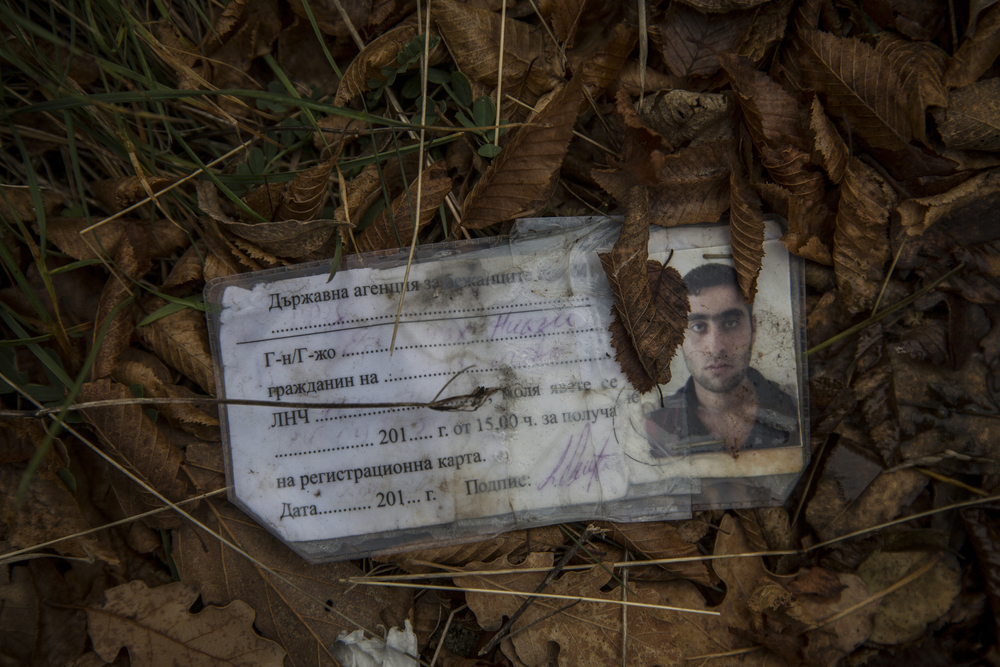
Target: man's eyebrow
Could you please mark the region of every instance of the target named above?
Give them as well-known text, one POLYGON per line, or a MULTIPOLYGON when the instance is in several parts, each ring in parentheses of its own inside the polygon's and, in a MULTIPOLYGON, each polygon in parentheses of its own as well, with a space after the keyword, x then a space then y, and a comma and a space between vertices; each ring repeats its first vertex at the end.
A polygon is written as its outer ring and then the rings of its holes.
POLYGON ((732 308, 726 310, 719 314, 712 316, 702 313, 689 313, 689 322, 694 321, 716 321, 716 322, 736 317, 742 317, 745 312, 745 310, 741 308, 732 308))

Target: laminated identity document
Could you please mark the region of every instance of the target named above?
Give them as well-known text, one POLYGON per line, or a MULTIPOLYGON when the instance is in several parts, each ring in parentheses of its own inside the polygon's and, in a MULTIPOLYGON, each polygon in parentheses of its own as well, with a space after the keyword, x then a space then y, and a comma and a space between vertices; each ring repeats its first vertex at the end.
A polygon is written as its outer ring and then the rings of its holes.
POLYGON ((220 278, 205 287, 219 398, 270 401, 271 406, 220 405, 230 500, 310 562, 356 558, 482 539, 512 529, 577 520, 635 521, 685 518, 698 509, 781 504, 807 461, 804 385, 803 266, 780 244, 780 225, 769 220, 755 304, 745 304, 736 285, 727 225, 651 228, 650 255, 685 276, 692 308, 683 344, 672 361, 672 382, 640 395, 623 374, 610 339, 614 300, 597 253, 610 251, 621 225, 608 218, 522 219, 510 237, 421 246, 409 273, 394 348, 390 351, 408 254, 382 251, 345 258, 332 280, 329 261, 220 278), (479 387, 494 390, 477 409, 433 410, 425 407, 331 408, 329 404, 416 403, 475 393, 479 387))

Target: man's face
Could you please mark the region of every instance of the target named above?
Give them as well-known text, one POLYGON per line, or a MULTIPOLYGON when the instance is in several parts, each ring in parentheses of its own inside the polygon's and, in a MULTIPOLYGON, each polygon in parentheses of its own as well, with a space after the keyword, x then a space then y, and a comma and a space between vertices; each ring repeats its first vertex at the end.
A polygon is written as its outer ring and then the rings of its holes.
POLYGON ((704 289, 696 296, 689 296, 691 310, 683 347, 686 365, 694 380, 705 389, 717 393, 727 393, 735 389, 746 375, 751 357, 751 352, 755 336, 755 329, 747 307, 737 289, 732 286, 717 286, 704 289))

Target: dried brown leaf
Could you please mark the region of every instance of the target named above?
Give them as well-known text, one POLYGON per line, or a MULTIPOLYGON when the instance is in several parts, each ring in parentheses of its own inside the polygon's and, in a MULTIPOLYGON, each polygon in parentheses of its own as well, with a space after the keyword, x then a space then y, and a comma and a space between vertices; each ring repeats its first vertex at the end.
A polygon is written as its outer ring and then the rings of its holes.
POLYGON ((615 27, 610 40, 598 53, 584 63, 581 72, 584 84, 593 99, 597 99, 619 76, 638 40, 638 35, 636 31, 624 23, 619 23, 615 27))
POLYGON ((744 12, 733 12, 724 17, 706 14, 681 3, 672 3, 667 10, 662 21, 651 27, 651 37, 672 73, 679 77, 699 76, 708 78, 720 69, 718 54, 735 51, 744 40, 752 23, 752 16, 744 12))
POLYGON ((238 665, 248 667, 282 666, 285 654, 280 646, 257 635, 253 630, 254 612, 245 602, 236 601, 223 608, 209 606, 195 615, 188 611, 200 593, 195 589, 180 582, 149 589, 144 582, 136 580, 107 590, 104 603, 87 611, 89 633, 96 652, 107 662, 113 662, 122 646, 128 647, 131 664, 141 667, 168 667, 179 664, 201 667, 238 665))
MULTIPOLYGON (((182 454, 150 420, 143 411, 142 406, 132 404, 116 406, 90 408, 81 411, 86 421, 114 451, 127 469, 170 500, 177 501, 185 498, 186 484, 178 475, 182 461, 182 454)), ((134 398, 128 387, 107 378, 83 385, 79 395, 78 402, 106 400, 126 400, 134 398)), ((160 501, 149 500, 158 507, 160 501)))
POLYGON ((118 357, 129 345, 134 329, 133 306, 122 308, 110 323, 103 337, 101 331, 114 308, 128 299, 138 287, 131 279, 139 279, 150 269, 148 227, 139 223, 126 226, 125 235, 115 254, 115 265, 118 271, 109 278, 102 293, 99 307, 96 315, 93 344, 98 350, 91 371, 91 379, 98 379, 110 375, 116 365, 118 357))
POLYGON ((764 150, 781 151, 792 148, 807 152, 810 148, 810 142, 806 132, 802 111, 797 101, 775 81, 765 74, 756 70, 746 59, 728 53, 719 55, 719 62, 728 75, 744 114, 753 142, 763 154, 764 150))
POLYGON ((901 217, 901 224, 910 236, 920 235, 937 222, 952 216, 966 207, 971 206, 1000 191, 1000 170, 995 169, 982 172, 953 189, 936 196, 907 200, 900 203, 897 209, 901 217))
POLYGON ((838 290, 848 309, 855 314, 872 307, 884 276, 884 266, 890 255, 888 232, 889 216, 896 203, 896 194, 874 170, 853 157, 841 185, 841 197, 838 209, 833 254, 838 290))
POLYGON ((208 260, 208 247, 204 241, 197 241, 189 247, 174 265, 160 289, 174 294, 181 288, 189 287, 194 284, 206 282, 204 275, 204 265, 208 260))
POLYGON ((361 172, 346 185, 346 200, 341 202, 334 214, 333 219, 339 222, 352 222, 356 224, 365 214, 377 196, 381 194, 381 181, 377 165, 369 164, 361 172))
MULTIPOLYGON (((14 227, 17 220, 27 223, 36 220, 36 212, 32 194, 28 186, 0 185, 0 218, 14 227)), ((58 193, 42 189, 39 194, 47 220, 49 220, 56 215, 63 203, 63 198, 58 193)))
POLYGON ((146 186, 154 194, 175 183, 178 179, 158 176, 126 176, 121 178, 94 181, 89 184, 95 196, 105 209, 112 213, 116 213, 149 196, 146 186))
POLYGON ((303 171, 296 176, 286 187, 281 196, 280 202, 274 216, 276 220, 292 221, 310 221, 315 219, 322 210, 327 198, 329 178, 333 168, 333 160, 328 160, 303 171))
POLYGON ((525 215, 536 207, 560 168, 570 141, 582 98, 582 86, 580 77, 574 77, 533 119, 533 124, 521 128, 492 163, 464 201, 462 208, 462 227, 477 229, 525 215))
POLYGON ((578 25, 587 2, 586 0, 563 0, 550 4, 551 13, 550 18, 557 39, 568 49, 572 47, 578 25))
MULTIPOLYGON (((501 24, 502 18, 499 14, 452 0, 439 0, 432 5, 432 14, 448 48, 460 70, 473 80, 492 85, 497 83, 501 24)), ((549 66, 545 57, 545 33, 532 28, 529 24, 508 17, 503 25, 504 33, 503 76, 505 85, 519 80, 531 74, 544 89, 535 91, 541 93, 553 87, 542 83, 549 77, 544 71, 549 66)))
POLYGON ((644 189, 637 187, 630 192, 628 207, 621 234, 610 253, 600 253, 600 259, 614 296, 614 318, 622 327, 611 340, 617 351, 616 358, 631 382, 641 392, 649 391, 654 384, 667 384, 671 379, 670 363, 678 346, 683 342, 689 308, 686 292, 680 275, 674 268, 663 268, 659 263, 648 260, 649 221, 648 196, 644 189), (658 266, 655 295, 647 262, 658 266), (636 356, 646 375, 631 373, 636 356))
MULTIPOLYGON (((363 252, 402 247, 409 247, 414 233, 414 224, 411 212, 417 204, 418 181, 415 177, 408 191, 396 197, 391 208, 383 211, 367 229, 356 240, 358 251, 363 252)), ((424 168, 421 178, 422 184, 417 230, 421 229, 431 221, 440 205, 453 187, 443 160, 424 168)))
POLYGON ((117 219, 101 225, 85 235, 92 245, 87 244, 80 232, 94 224, 85 218, 59 217, 47 219, 47 238, 63 252, 78 260, 97 259, 101 257, 113 257, 124 234, 127 224, 140 222, 135 220, 117 219))
MULTIPOLYGON (((281 202, 281 196, 284 190, 284 183, 269 183, 250 190, 242 199, 247 206, 255 213, 268 221, 273 221, 278 207, 281 202)), ((221 211, 221 206, 217 211, 214 206, 209 209, 203 209, 210 215, 221 222, 229 218, 221 211)), ((239 214, 240 218, 244 223, 253 224, 258 224, 257 220, 241 208, 239 214)), ((211 191, 215 190, 210 184, 205 184, 211 191)))
POLYGON ((825 113, 818 98, 814 98, 811 108, 810 128, 814 137, 812 155, 813 162, 821 166, 834 183, 841 183, 850 161, 850 151, 837 130, 825 113))
POLYGON ((380 35, 370 42, 365 47, 354 59, 345 71, 331 106, 342 107, 357 95, 369 89, 368 81, 373 78, 380 79, 382 68, 388 65, 396 65, 397 56, 407 44, 421 31, 416 25, 400 25, 380 35))
POLYGON ((827 112, 845 121, 853 132, 873 148, 900 151, 907 147, 912 136, 912 129, 906 104, 907 97, 896 71, 885 57, 857 38, 843 38, 827 33, 809 30, 799 33, 802 74, 807 85, 821 94, 827 112))
POLYGON ((754 65, 759 65, 764 62, 774 46, 780 42, 787 32, 789 16, 796 3, 792 0, 773 0, 757 8, 754 12, 750 28, 738 51, 739 55, 747 57, 754 65))
POLYGON ((1000 104, 997 99, 1000 94, 1000 79, 993 78, 974 83, 949 93, 947 100, 947 110, 937 109, 934 113, 942 140, 948 148, 960 150, 993 151, 1000 151, 1000 104))
MULTIPOLYGON (((169 366, 193 380, 207 393, 215 395, 215 377, 208 339, 207 325, 203 314, 197 310, 186 308, 177 312, 158 319, 146 326, 137 327, 137 331, 144 345, 169 366)), ((166 301, 156 296, 139 303, 145 315, 151 314, 166 304, 166 301)))
MULTIPOLYGON (((683 0, 684 4, 709 14, 713 14, 753 8, 764 4, 770 0, 683 0)), ((716 17, 721 20, 725 20, 720 17, 716 17)))
MULTIPOLYGON (((168 369, 152 355, 137 349, 127 349, 119 356, 113 377, 117 381, 126 386, 139 385, 143 388, 143 397, 148 398, 175 398, 194 397, 193 393, 172 383, 168 369)), ((194 405, 180 404, 159 404, 154 407, 161 414, 187 431, 204 440, 219 440, 219 421, 217 416, 194 405)))
POLYGON ((945 83, 950 88, 962 88, 975 82, 989 69, 1000 54, 1000 5, 995 4, 980 15, 974 33, 966 36, 949 61, 945 70, 945 83))
MULTIPOLYGON (((512 644, 505 642, 500 647, 513 660, 532 667, 549 664, 547 645, 551 641, 559 645, 560 662, 573 665, 609 665, 621 663, 623 652, 617 641, 609 640, 622 636, 622 615, 617 605, 583 601, 557 614, 552 613, 566 606, 567 600, 536 599, 512 627, 512 644)), ((660 619, 660 614, 636 606, 628 610, 628 642, 624 652, 626 663, 638 665, 678 664, 681 659, 676 645, 677 627, 660 619)), ((603 568, 595 566, 588 571, 567 573, 546 588, 546 592, 565 595, 620 600, 621 590, 603 591, 609 577, 603 568)), ((499 629, 505 616, 511 617, 524 601, 515 596, 468 592, 466 599, 482 627, 490 632, 499 629)), ((456 583, 487 589, 533 591, 545 573, 525 573, 456 579, 456 583)), ((473 570, 505 569, 515 567, 506 558, 490 563, 470 563, 466 569, 473 570)), ((524 563, 525 568, 551 566, 552 556, 547 554, 531 554, 524 563)), ((633 587, 637 594, 628 599, 646 603, 656 603, 657 593, 647 588, 633 587)))
POLYGON ((237 237, 251 243, 264 252, 258 259, 268 259, 273 264, 279 258, 297 259, 304 257, 320 248, 332 238, 337 229, 348 223, 325 219, 316 219, 310 221, 288 220, 260 223, 233 222, 223 223, 223 227, 237 237))
POLYGON ((738 170, 734 169, 730 174, 731 192, 730 227, 732 252, 737 274, 744 300, 748 303, 753 303, 757 289, 757 280, 763 257, 763 244, 765 228, 760 199, 738 170))
POLYGON ((684 90, 665 90, 645 97, 640 105, 639 117, 644 125, 660 134, 664 142, 675 148, 729 140, 733 137, 732 119, 733 109, 730 96, 710 93, 696 93, 684 90))
POLYGON ((261 635, 280 644, 287 651, 291 664, 301 667, 338 665, 329 651, 340 633, 357 629, 357 625, 373 629, 380 623, 379 612, 390 604, 405 604, 405 599, 394 598, 391 592, 373 587, 353 587, 342 580, 363 574, 353 563, 345 562, 311 566, 272 536, 255 521, 228 503, 209 500, 196 514, 208 527, 242 548, 254 558, 293 582, 313 598, 306 596, 190 524, 186 524, 175 533, 174 557, 183 582, 199 589, 205 604, 224 606, 240 599, 257 612, 255 624, 261 635))
POLYGON ((910 123, 917 138, 927 145, 925 126, 925 112, 928 107, 946 107, 948 103, 947 91, 943 80, 947 54, 933 43, 927 42, 912 42, 889 32, 885 32, 880 34, 875 48, 895 69, 899 75, 902 87, 907 94, 910 123))
POLYGON ((644 75, 644 88, 640 84, 640 68, 636 59, 629 59, 622 68, 617 79, 618 83, 629 96, 637 97, 642 93, 647 93, 651 90, 658 90, 682 87, 682 79, 673 75, 669 75, 647 65, 644 75))
MULTIPOLYGON (((662 521, 630 524, 623 523, 599 522, 595 526, 610 529, 608 537, 632 552, 648 559, 687 558, 696 557, 699 553, 697 546, 685 540, 671 523, 662 521)), ((674 574, 678 577, 690 580, 703 585, 710 586, 716 583, 706 565, 700 561, 668 563, 657 566, 674 574)))
POLYGON ((13 659, 16 664, 30 664, 37 633, 38 600, 33 587, 28 567, 12 568, 9 573, 6 567, 0 570, 0 645, 6 658, 13 659))
MULTIPOLYGON (((16 506, 17 491, 26 471, 24 465, 1 465, 0 470, 0 522, 6 523, 9 529, 9 541, 12 547, 26 548, 88 530, 92 527, 86 521, 74 497, 54 471, 46 467, 39 470, 34 476, 22 503, 16 506)), ((119 563, 118 556, 93 533, 55 544, 53 548, 60 554, 71 557, 100 560, 113 564, 119 563)), ((40 440, 32 444, 36 447, 41 444, 40 440)))

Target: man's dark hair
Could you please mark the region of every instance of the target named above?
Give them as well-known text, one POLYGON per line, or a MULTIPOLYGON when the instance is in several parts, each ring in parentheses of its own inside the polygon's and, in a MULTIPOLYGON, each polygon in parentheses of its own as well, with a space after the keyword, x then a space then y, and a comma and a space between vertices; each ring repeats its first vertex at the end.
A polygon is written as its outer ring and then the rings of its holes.
MULTIPOLYGON (((696 267, 688 272, 683 279, 689 295, 698 296, 703 290, 719 286, 732 286, 742 297, 742 291, 739 285, 737 272, 734 267, 719 263, 707 263, 696 267)), ((748 313, 752 315, 752 304, 747 304, 748 313)))

